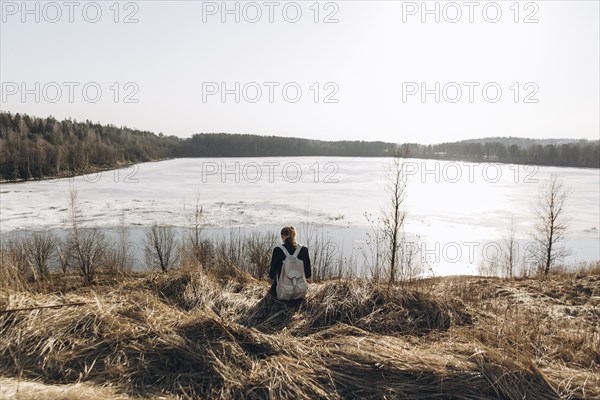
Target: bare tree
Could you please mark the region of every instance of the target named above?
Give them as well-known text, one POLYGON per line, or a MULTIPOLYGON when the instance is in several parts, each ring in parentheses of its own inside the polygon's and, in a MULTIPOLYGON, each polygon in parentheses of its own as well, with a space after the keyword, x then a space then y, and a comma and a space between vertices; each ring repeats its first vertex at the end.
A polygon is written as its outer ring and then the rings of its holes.
POLYGON ((28 259, 26 248, 26 240, 18 235, 17 235, 7 242, 6 246, 3 245, 3 254, 5 253, 10 262, 8 263, 13 266, 18 277, 28 279, 33 274, 34 276, 34 271, 31 264, 28 259))
POLYGON ((197 200, 194 207, 194 208, 190 217, 189 216, 188 242, 190 245, 190 253, 192 260, 197 267, 201 267, 205 257, 205 252, 203 248, 204 243, 202 237, 203 208, 197 200))
MULTIPOLYGON (((422 257, 421 250, 416 242, 408 242, 403 234, 399 250, 400 265, 401 265, 399 278, 403 281, 411 281, 413 280, 424 272, 425 268, 422 257)), ((419 239, 418 235, 416 239, 419 239)))
POLYGON ((73 249, 75 250, 74 259, 84 279, 84 282, 89 285, 93 282, 97 272, 101 267, 102 261, 104 259, 108 245, 106 239, 105 234, 96 228, 90 228, 81 231, 78 239, 74 241, 73 249))
POLYGON ((506 235, 503 241, 502 252, 503 250, 502 259, 502 264, 504 271, 505 276, 509 278, 513 278, 514 276, 516 261, 515 247, 516 243, 516 227, 513 219, 511 219, 511 222, 507 230, 506 235))
POLYGON ((105 234, 96 228, 83 228, 83 213, 78 201, 78 191, 73 187, 70 188, 69 221, 70 225, 69 248, 71 252, 71 258, 76 267, 81 273, 85 283, 88 285, 92 283, 97 270, 101 267, 101 263, 106 253, 107 246, 105 234))
POLYGON ((5 291, 10 289, 15 290, 24 290, 27 286, 27 275, 22 274, 21 267, 18 263, 21 256, 19 246, 15 246, 14 241, 0 241, 0 292, 5 293, 5 291))
POLYGON ((39 278, 43 280, 47 278, 49 274, 49 261, 57 246, 57 241, 55 236, 48 232, 35 232, 26 240, 24 248, 26 256, 29 262, 33 267, 34 275, 39 275, 39 278))
POLYGON ((70 268, 72 263, 72 251, 70 247, 70 241, 68 237, 63 240, 59 240, 57 244, 56 252, 60 267, 64 276, 70 268))
POLYGON ((398 266, 403 267, 400 258, 400 245, 402 241, 402 232, 406 215, 403 205, 406 194, 406 177, 404 173, 403 160, 409 156, 409 148, 406 144, 394 149, 392 163, 388 172, 388 183, 386 187, 386 191, 389 197, 388 208, 384 211, 383 222, 383 228, 384 236, 387 242, 389 261, 389 283, 392 284, 396 279, 398 272, 398 266))
MULTIPOLYGON (((306 240, 306 244, 309 249, 312 268, 312 279, 316 281, 334 278, 334 267, 338 262, 337 258, 339 251, 337 243, 333 242, 329 235, 324 231, 323 227, 315 224, 310 224, 308 221, 304 223, 302 228, 303 236, 306 240)), ((278 239, 274 237, 275 241, 278 239)))
POLYGON ((559 176, 552 174, 549 181, 547 181, 543 187, 535 209, 537 220, 535 231, 536 236, 534 239, 537 244, 537 257, 538 273, 545 276, 548 275, 555 263, 565 258, 569 254, 568 250, 560 244, 564 240, 568 225, 568 221, 565 217, 565 205, 570 193, 563 183, 559 176))
POLYGON ((486 259, 482 259, 477 266, 477 270, 479 275, 487 277, 498 276, 500 269, 500 257, 495 256, 486 259))
POLYGON ((272 250, 277 241, 276 235, 272 233, 265 233, 253 232, 244 240, 245 266, 245 270, 253 276, 260 279, 268 276, 272 250))
POLYGON ((105 265, 108 272, 112 274, 123 274, 133 268, 133 263, 128 254, 129 247, 128 238, 128 230, 126 225, 124 212, 121 212, 120 221, 118 231, 118 237, 113 247, 106 252, 105 259, 105 265))
POLYGON ((366 239, 364 243, 365 247, 360 248, 363 260, 370 274, 370 279, 375 282, 382 281, 384 257, 383 257, 385 241, 383 236, 382 227, 382 223, 380 219, 375 219, 371 214, 363 213, 371 228, 371 232, 366 232, 366 239))
POLYGON ((171 226, 161 225, 154 224, 154 225, 146 230, 145 252, 147 265, 153 268, 160 268, 164 273, 174 266, 179 258, 176 250, 177 246, 175 231, 171 226))

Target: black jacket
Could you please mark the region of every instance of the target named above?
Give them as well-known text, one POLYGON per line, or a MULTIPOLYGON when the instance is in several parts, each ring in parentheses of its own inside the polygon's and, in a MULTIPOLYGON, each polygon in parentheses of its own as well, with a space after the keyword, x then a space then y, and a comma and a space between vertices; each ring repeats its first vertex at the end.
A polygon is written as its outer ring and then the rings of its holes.
MULTIPOLYGON (((270 270, 269 272, 269 276, 273 281, 271 289, 271 293, 276 294, 276 280, 281 272, 283 262, 285 259, 285 255, 282 249, 276 246, 273 250, 270 270)), ((308 249, 306 246, 302 246, 297 258, 304 262, 304 272, 307 279, 311 277, 312 271, 308 249)), ((290 254, 294 253, 296 249, 287 238, 283 245, 290 254)))

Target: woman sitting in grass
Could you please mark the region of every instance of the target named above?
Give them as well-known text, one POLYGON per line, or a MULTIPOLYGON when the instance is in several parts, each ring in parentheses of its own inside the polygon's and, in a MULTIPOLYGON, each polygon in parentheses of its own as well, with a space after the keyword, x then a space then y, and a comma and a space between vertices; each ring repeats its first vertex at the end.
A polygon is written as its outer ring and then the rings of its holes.
POLYGON ((299 245, 296 241, 297 230, 292 226, 287 226, 281 229, 281 238, 284 243, 276 247, 273 251, 269 276, 273 281, 270 291, 270 294, 280 300, 291 300, 305 297, 307 287, 306 279, 311 278, 311 266, 308 249, 306 246, 299 245))

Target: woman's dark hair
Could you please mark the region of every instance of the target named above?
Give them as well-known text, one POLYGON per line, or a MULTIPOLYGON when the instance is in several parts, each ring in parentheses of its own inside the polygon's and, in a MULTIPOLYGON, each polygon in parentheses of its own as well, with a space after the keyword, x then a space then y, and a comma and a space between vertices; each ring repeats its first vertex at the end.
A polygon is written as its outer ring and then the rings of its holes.
POLYGON ((295 248, 297 246, 296 237, 296 229, 292 226, 287 226, 282 228, 281 232, 281 236, 282 236, 284 240, 289 238, 289 239, 291 243, 295 248))

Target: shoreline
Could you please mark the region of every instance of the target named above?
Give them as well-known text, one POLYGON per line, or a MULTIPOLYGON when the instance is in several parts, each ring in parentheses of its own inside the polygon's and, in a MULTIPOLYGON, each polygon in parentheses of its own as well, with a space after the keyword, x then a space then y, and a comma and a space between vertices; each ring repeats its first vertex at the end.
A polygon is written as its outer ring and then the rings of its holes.
MULTIPOLYGON (((481 276, 480 269, 486 268, 498 249, 503 256, 501 248, 504 240, 500 237, 493 239, 482 239, 477 242, 465 242, 453 237, 443 241, 424 238, 406 231, 406 243, 400 247, 404 250, 415 250, 415 259, 422 270, 423 278, 432 277, 461 276, 481 276)), ((303 225, 299 226, 299 243, 308 246, 310 252, 318 253, 319 257, 328 258, 331 265, 337 266, 341 261, 343 270, 357 277, 362 277, 369 272, 368 258, 373 256, 372 251, 367 244, 367 234, 371 232, 370 227, 347 227, 331 225, 311 224, 307 227, 303 225)), ((248 243, 252 237, 267 237, 272 234, 275 240, 280 227, 273 225, 231 227, 203 226, 201 230, 202 240, 208 242, 213 248, 238 242, 248 243)), ((593 245, 599 238, 579 238, 565 239, 564 244, 574 252, 561 263, 569 270, 575 268, 582 262, 594 262, 600 259, 600 251, 594 253, 593 245)), ((144 262, 144 250, 145 232, 150 226, 129 224, 125 227, 127 231, 127 244, 133 264, 133 272, 144 272, 149 270, 144 262)), ((535 242, 530 238, 516 238, 514 247, 517 271, 521 271, 528 258, 527 252, 535 242)), ((68 235, 70 228, 64 227, 45 229, 26 229, 1 232, 7 241, 12 237, 22 237, 34 232, 51 232, 61 239, 68 235)), ((119 246, 119 225, 101 227, 90 226, 83 229, 98 229, 105 234, 110 246, 119 246)), ((186 237, 189 226, 173 226, 178 244, 186 237)))
MULTIPOLYGON (((393 157, 388 155, 382 156, 351 156, 329 155, 309 155, 287 156, 267 155, 269 156, 208 156, 186 157, 174 157, 136 162, 124 163, 112 166, 95 168, 85 171, 78 171, 74 173, 62 174, 48 177, 16 180, 10 180, 0 179, 0 185, 33 182, 40 182, 57 179, 74 178, 100 172, 114 171, 124 167, 127 168, 136 165, 173 160, 184 159, 249 159, 272 158, 350 158, 382 159, 391 158, 393 157)), ((571 168, 587 170, 596 170, 600 172, 600 167, 593 167, 547 164, 525 163, 519 163, 504 161, 473 161, 461 159, 453 159, 408 157, 406 160, 439 161, 442 162, 474 164, 490 164, 543 167, 562 168, 571 168)))
POLYGON ((37 178, 16 180, 6 180, 0 179, 0 185, 9 184, 14 184, 34 182, 43 182, 47 181, 64 179, 81 177, 83 176, 101 172, 105 172, 114 171, 123 168, 128 168, 132 166, 137 165, 155 162, 166 161, 174 159, 175 158, 166 158, 164 159, 150 160, 146 161, 136 162, 121 163, 117 165, 105 167, 91 168, 90 170, 82 171, 77 171, 74 173, 65 173, 58 175, 45 177, 41 178, 37 178))

